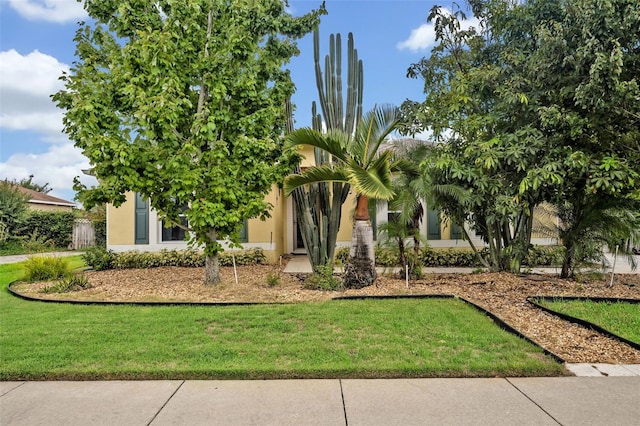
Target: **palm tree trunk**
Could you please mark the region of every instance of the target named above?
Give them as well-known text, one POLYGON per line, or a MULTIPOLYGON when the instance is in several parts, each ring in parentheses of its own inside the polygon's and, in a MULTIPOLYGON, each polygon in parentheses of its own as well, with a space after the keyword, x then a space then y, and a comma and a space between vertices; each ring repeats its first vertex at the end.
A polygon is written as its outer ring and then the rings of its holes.
POLYGON ((398 240, 399 258, 399 259, 401 267, 400 274, 400 278, 406 278, 405 273, 406 269, 405 268, 407 264, 407 263, 404 240, 401 236, 398 240))
POLYGON ((370 220, 368 210, 368 198, 360 194, 357 199, 357 203, 350 252, 350 256, 344 271, 344 286, 347 288, 361 288, 371 285, 377 277, 375 267, 375 250, 373 236, 373 230, 370 220))

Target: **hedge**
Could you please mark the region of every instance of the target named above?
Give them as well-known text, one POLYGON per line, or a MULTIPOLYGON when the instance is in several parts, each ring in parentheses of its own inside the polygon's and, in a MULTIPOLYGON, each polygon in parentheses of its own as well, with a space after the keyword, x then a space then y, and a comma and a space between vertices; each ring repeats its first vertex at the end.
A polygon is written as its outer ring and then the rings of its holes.
POLYGON ((28 215, 20 232, 20 236, 31 237, 35 233, 40 238, 51 241, 56 247, 65 248, 69 247, 72 241, 72 236, 75 217, 72 212, 31 211, 28 215))
MULTIPOLYGON (((95 247, 86 251, 83 258, 86 264, 95 270, 141 268, 146 268, 168 266, 193 267, 203 267, 205 263, 205 257, 203 252, 191 249, 183 250, 163 250, 159 252, 146 252, 138 251, 116 252, 99 247, 95 247)), ((234 256, 236 265, 243 265, 262 264, 267 260, 261 249, 256 248, 251 250, 232 252, 223 252, 219 254, 219 266, 232 266, 234 256)))
MULTIPOLYGON (((435 248, 427 247, 420 250, 419 256, 422 266, 429 267, 482 267, 482 264, 471 248, 435 248)), ((523 266, 555 266, 561 264, 564 251, 564 247, 558 246, 534 246, 529 252, 523 261, 523 266)), ((397 248, 388 248, 376 247, 375 251, 376 261, 376 265, 383 267, 393 267, 400 266, 399 261, 399 254, 397 248)), ((349 247, 342 247, 336 251, 335 259, 343 264, 348 260, 349 252, 349 247)), ((409 257, 413 255, 412 249, 408 249, 406 255, 409 257)), ((481 255, 486 256, 488 248, 481 251, 481 255)))

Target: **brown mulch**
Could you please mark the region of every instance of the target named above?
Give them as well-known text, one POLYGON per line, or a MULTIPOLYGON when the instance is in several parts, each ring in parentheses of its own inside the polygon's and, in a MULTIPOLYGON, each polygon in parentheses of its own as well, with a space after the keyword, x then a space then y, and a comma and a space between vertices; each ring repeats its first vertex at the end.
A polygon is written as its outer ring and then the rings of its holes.
POLYGON ((48 299, 68 299, 88 301, 191 302, 274 302, 287 303, 323 301, 339 296, 366 295, 451 294, 467 299, 484 308, 541 346, 570 363, 583 363, 640 364, 640 351, 595 331, 569 322, 538 309, 526 301, 527 296, 562 296, 640 298, 640 274, 624 274, 616 275, 613 287, 609 287, 609 275, 603 280, 593 279, 581 282, 544 275, 517 275, 504 273, 454 274, 426 274, 423 279, 409 282, 408 288, 405 281, 388 276, 380 276, 374 285, 364 289, 329 292, 304 289, 302 283, 304 276, 282 273, 284 266, 261 265, 238 267, 238 281, 236 285, 232 268, 221 268, 222 284, 215 286, 203 286, 203 268, 166 267, 149 269, 114 270, 85 273, 93 287, 87 290, 60 294, 44 294, 39 290, 52 283, 17 283, 13 288, 24 295, 48 299))

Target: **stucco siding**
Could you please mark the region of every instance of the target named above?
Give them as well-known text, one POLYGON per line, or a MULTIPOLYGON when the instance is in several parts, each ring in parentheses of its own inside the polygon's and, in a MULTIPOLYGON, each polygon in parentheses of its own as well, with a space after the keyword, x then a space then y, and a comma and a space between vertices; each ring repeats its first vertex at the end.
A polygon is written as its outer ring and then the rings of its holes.
POLYGON ((127 193, 127 201, 117 208, 110 204, 107 205, 107 246, 134 245, 134 221, 135 217, 134 210, 134 193, 127 193))

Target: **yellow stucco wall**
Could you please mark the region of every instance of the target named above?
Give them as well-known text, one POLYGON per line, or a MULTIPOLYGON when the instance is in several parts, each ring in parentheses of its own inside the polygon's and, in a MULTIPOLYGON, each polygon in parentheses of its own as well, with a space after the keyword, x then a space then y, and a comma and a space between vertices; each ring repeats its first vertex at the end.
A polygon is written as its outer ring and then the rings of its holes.
POLYGON ((355 192, 351 191, 342 207, 341 219, 340 228, 338 232, 337 238, 337 242, 350 242, 352 238, 353 223, 353 219, 355 210, 356 203, 355 196, 355 192))
POLYGON ((134 227, 135 217, 135 210, 134 193, 130 192, 127 195, 127 201, 117 208, 110 204, 107 205, 107 243, 111 245, 129 245, 134 244, 135 231, 134 227))
POLYGON ((279 256, 284 252, 284 244, 285 240, 283 224, 283 217, 286 216, 286 200, 282 192, 275 184, 271 191, 264 199, 272 205, 271 216, 264 221, 258 218, 248 220, 248 243, 258 243, 264 246, 263 250, 268 261, 272 263, 278 260, 279 256))
POLYGON ((302 146, 299 150, 300 155, 303 157, 300 166, 302 168, 311 166, 315 165, 315 163, 314 148, 309 146, 302 146))

